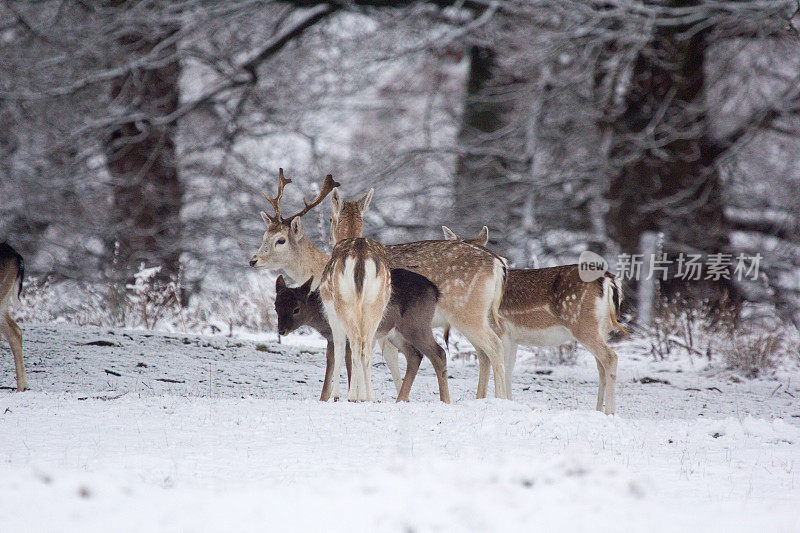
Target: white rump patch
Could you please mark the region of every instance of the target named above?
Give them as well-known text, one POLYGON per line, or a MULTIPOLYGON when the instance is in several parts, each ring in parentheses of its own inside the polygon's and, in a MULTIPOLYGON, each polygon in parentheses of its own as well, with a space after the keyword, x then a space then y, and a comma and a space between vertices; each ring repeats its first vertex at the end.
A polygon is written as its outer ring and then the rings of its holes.
POLYGON ((339 295, 344 302, 354 302, 356 297, 356 292, 354 280, 355 258, 347 256, 345 259, 343 271, 339 275, 338 284, 338 291, 339 295))
POLYGON ((367 259, 364 264, 365 270, 363 293, 363 298, 365 302, 373 302, 377 300, 382 288, 382 283, 378 280, 377 273, 377 265, 375 261, 371 259, 367 259))

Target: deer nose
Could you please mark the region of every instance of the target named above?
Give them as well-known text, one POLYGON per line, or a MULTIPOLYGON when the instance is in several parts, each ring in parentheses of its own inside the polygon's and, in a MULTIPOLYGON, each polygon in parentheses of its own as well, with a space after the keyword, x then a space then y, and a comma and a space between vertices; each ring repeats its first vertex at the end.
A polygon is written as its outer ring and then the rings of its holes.
POLYGON ((257 262, 257 258, 255 257, 254 257, 249 261, 249 265, 254 268, 257 262))
POLYGON ((279 329, 278 333, 282 336, 286 335, 286 330, 285 328, 283 329, 279 329))

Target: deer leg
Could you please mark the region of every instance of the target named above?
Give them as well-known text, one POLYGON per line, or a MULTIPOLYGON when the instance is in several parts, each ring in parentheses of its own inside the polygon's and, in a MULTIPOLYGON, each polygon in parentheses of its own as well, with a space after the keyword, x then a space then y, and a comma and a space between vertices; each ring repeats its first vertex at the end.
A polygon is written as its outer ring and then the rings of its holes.
POLYGON ((598 395, 597 397, 596 410, 602 412, 604 404, 604 396, 606 381, 606 376, 605 369, 601 363, 599 359, 595 358, 597 366, 599 377, 598 395))
POLYGON ((348 393, 348 401, 362 401, 365 395, 365 391, 362 392, 363 386, 364 376, 362 352, 362 343, 354 337, 349 338, 353 355, 352 360, 352 368, 353 374, 348 393))
POLYGON ((480 349, 476 349, 476 355, 479 365, 479 374, 476 398, 481 399, 486 398, 490 371, 490 363, 488 358, 480 349))
MULTIPOLYGON (((332 393, 334 400, 340 399, 340 391, 339 386, 341 371, 341 366, 346 354, 351 348, 347 341, 344 331, 339 324, 335 324, 331 320, 331 326, 334 349, 334 367, 332 379, 332 393)), ((348 390, 352 384, 350 378, 348 381, 348 390)), ((350 372, 347 373, 350 377, 350 372)))
POLYGON ((402 382, 401 390, 398 393, 397 402, 410 402, 410 393, 411 387, 416 376, 422 360, 422 354, 415 348, 411 344, 406 342, 401 346, 406 357, 406 372, 402 382))
POLYGON ((430 360, 433 366, 437 377, 440 399, 444 403, 450 403, 449 387, 447 377, 447 366, 446 353, 431 335, 424 352, 430 360))
POLYGON ((509 399, 512 399, 512 384, 513 372, 516 360, 517 350, 517 344, 509 340, 504 341, 505 357, 505 373, 506 391, 509 399))
POLYGON ((334 348, 332 341, 328 341, 326 349, 326 368, 322 391, 319 400, 324 402, 329 400, 331 395, 331 383, 335 365, 334 348))
POLYGON ((0 323, 0 327, 5 335, 10 345, 14 360, 15 365, 17 388, 18 391, 23 391, 28 389, 26 374, 24 363, 22 347, 22 333, 15 321, 11 318, 10 314, 6 311, 5 315, 0 323))
POLYGON ((375 395, 371 379, 372 367, 371 363, 374 344, 374 336, 368 336, 366 341, 363 346, 364 354, 364 361, 363 366, 365 377, 365 383, 366 397, 367 401, 375 401, 375 395))
POLYGON ((494 373, 495 393, 495 398, 508 398, 506 387, 505 367, 502 342, 495 332, 487 324, 480 333, 469 339, 478 350, 482 350, 488 358, 491 364, 494 373))
POLYGON ((606 374, 604 400, 605 404, 605 414, 609 415, 615 413, 615 387, 617 370, 618 356, 608 345, 604 344, 603 346, 609 363, 606 369, 606 374))
MULTIPOLYGON (((405 327, 403 332, 404 338, 404 353, 408 353, 406 349, 412 350, 420 358, 422 353, 430 359, 437 377, 440 400, 446 403, 450 403, 449 389, 447 381, 446 358, 446 353, 436 341, 429 327, 420 327, 418 322, 409 327, 405 327)), ((411 359, 407 357, 408 364, 411 364, 411 359)), ((412 383, 408 383, 409 390, 412 383)), ((419 361, 415 363, 419 367, 419 361)))
POLYGON ((398 347, 386 338, 382 343, 381 347, 383 356, 389 368, 397 391, 398 395, 405 377, 401 376, 398 359, 398 347))
POLYGON ((614 391, 616 378, 617 360, 617 354, 604 342, 598 338, 588 340, 579 338, 578 340, 595 356, 598 366, 599 378, 597 410, 609 414, 614 414, 615 408, 615 404, 614 391))
MULTIPOLYGON (((351 381, 352 371, 352 355, 350 346, 349 342, 346 342, 345 351, 345 362, 348 384, 348 389, 351 381)), ((337 373, 337 381, 340 374, 337 373)))
MULTIPOLYGON (((332 388, 336 389, 335 397, 337 400, 339 396, 338 385, 338 381, 340 378, 340 369, 336 370, 334 350, 334 343, 332 340, 327 342, 326 353, 326 369, 322 392, 320 397, 320 401, 327 401, 331 398, 332 388), (335 383, 337 384, 333 385, 335 375, 335 383)), ((349 387, 351 376, 351 356, 349 344, 347 342, 345 350, 345 363, 349 387)))

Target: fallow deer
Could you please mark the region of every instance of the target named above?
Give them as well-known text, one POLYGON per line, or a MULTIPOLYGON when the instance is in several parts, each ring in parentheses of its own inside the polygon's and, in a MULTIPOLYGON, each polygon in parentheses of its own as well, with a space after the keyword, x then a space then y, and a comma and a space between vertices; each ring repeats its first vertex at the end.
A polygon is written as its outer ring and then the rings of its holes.
MULTIPOLYGON (((596 409, 612 415, 615 409, 615 386, 618 357, 606 342, 612 329, 626 330, 617 322, 623 293, 619 281, 613 274, 606 272, 599 279, 589 282, 581 280, 578 264, 539 269, 509 269, 500 311, 506 326, 503 341, 505 350, 506 382, 510 392, 518 345, 555 346, 576 340, 589 350, 596 359, 599 376, 598 395, 596 409)), ((482 246, 488 242, 488 230, 485 226, 476 239, 461 239, 447 227, 443 227, 445 238, 482 246)), ((479 355, 480 373, 479 385, 487 383, 489 368, 479 355)))
MULTIPOLYGON (((323 310, 318 290, 311 292, 312 277, 300 287, 289 288, 283 278, 280 274, 276 280, 276 289, 275 308, 278 321, 278 333, 285 336, 303 325, 314 329, 327 340, 326 359, 326 369, 320 401, 328 401, 331 396, 331 388, 334 364, 333 339, 331 329, 323 310)), ((345 357, 348 385, 351 378, 351 356, 348 344, 345 357)))
POLYGON ((19 300, 24 276, 24 260, 8 243, 4 242, 0 244, 0 329, 9 343, 14 360, 15 366, 17 390, 22 392, 28 388, 22 348, 22 334, 20 328, 12 318, 8 310, 11 304, 19 300))
MULTIPOLYGON (((441 292, 433 327, 450 324, 456 327, 477 347, 489 356, 495 373, 495 392, 497 397, 506 397, 502 343, 498 334, 503 332, 498 310, 502 297, 506 266, 503 259, 482 247, 458 241, 424 241, 386 247, 391 268, 403 268, 419 273, 433 282, 441 292)), ((250 262, 251 266, 258 268, 280 269, 296 282, 302 283, 313 277, 318 284, 329 257, 311 244, 304 234, 300 220, 296 215, 287 219, 280 218, 275 201, 267 196, 276 211, 276 217, 271 217, 262 212, 262 216, 268 228, 264 235, 261 246, 250 262)), ((396 358, 396 348, 387 342, 384 346, 384 357, 389 361, 396 358), (394 355, 389 355, 387 351, 394 351, 394 355)), ((323 185, 325 194, 330 191, 323 185)))
POLYGON ((372 198, 372 190, 357 202, 343 202, 337 188, 331 193, 332 206, 330 241, 334 246, 330 260, 324 270, 319 288, 324 310, 332 330, 334 345, 334 371, 337 383, 345 348, 345 337, 351 348, 353 372, 349 385, 348 400, 353 401, 375 401, 371 379, 371 356, 376 334, 391 296, 391 274, 384 247, 376 241, 362 237, 364 211, 372 198))
POLYGON ((319 284, 322 273, 331 256, 319 250, 305 235, 302 226, 301 217, 322 201, 339 183, 333 180, 330 174, 326 176, 319 194, 315 200, 309 204, 304 200, 305 206, 303 210, 286 218, 281 217, 280 203, 285 185, 293 181, 285 178, 282 167, 279 171, 278 195, 273 199, 263 192, 264 197, 271 203, 275 212, 274 217, 261 210, 260 214, 267 227, 262 239, 261 245, 249 263, 252 268, 264 268, 272 270, 281 270, 296 282, 302 283, 311 278, 315 278, 315 284, 319 284))
POLYGON ((360 237, 355 237, 336 242, 329 262, 323 271, 319 289, 325 313, 331 327, 334 344, 334 371, 337 378, 344 358, 346 342, 350 344, 352 357, 352 371, 348 395, 349 401, 375 401, 371 380, 371 356, 376 333, 391 295, 391 274, 385 250, 377 241, 360 237))
MULTIPOLYGON (((407 357, 406 373, 396 401, 409 401, 410 389, 424 354, 432 361, 437 377, 441 402, 449 403, 445 352, 436 342, 432 334, 431 325, 439 293, 434 284, 422 276, 403 269, 393 269, 391 273, 392 292, 390 300, 376 334, 378 338, 391 337, 407 357)), ((333 341, 331 328, 325 316, 319 291, 311 291, 312 278, 299 287, 289 288, 280 275, 276 283, 276 298, 275 303, 279 332, 283 335, 305 325, 315 329, 328 340, 331 347, 333 341)), ((334 355, 330 349, 326 355, 326 370, 322 396, 323 401, 330 397, 331 384, 334 373, 334 355)), ((348 373, 350 377, 349 354, 346 354, 348 373)))
MULTIPOLYGON (((508 398, 505 376, 502 342, 500 336, 504 329, 499 310, 507 270, 505 260, 482 247, 459 241, 421 241, 411 243, 385 246, 391 268, 404 268, 418 273, 428 278, 439 288, 441 295, 432 327, 453 326, 463 333, 478 351, 486 355, 494 371, 495 381, 495 397, 508 398)), ((486 397, 486 387, 479 382, 477 398, 486 397)), ((385 353, 395 349, 389 344, 384 350, 384 356, 388 361, 397 357, 385 353)))

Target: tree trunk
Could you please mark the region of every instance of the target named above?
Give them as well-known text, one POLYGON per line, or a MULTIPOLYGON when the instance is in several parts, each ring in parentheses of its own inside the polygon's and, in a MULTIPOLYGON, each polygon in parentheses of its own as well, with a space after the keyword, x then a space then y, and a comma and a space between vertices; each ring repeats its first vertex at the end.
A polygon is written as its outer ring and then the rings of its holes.
MULTIPOLYGON (((610 154, 612 173, 607 196, 610 206, 607 216, 608 231, 624 252, 636 254, 641 234, 646 231, 663 232, 665 236, 664 249, 673 260, 675 253, 695 250, 710 254, 728 250, 729 226, 724 216, 723 189, 715 163, 723 151, 713 139, 704 101, 704 73, 707 31, 702 31, 687 41, 677 35, 685 28, 667 27, 657 32, 650 46, 641 52, 634 64, 629 86, 619 113, 601 126, 612 130, 614 139, 610 154)), ((708 284, 671 279, 660 286, 665 293, 686 292, 709 298, 708 284)), ((734 290, 730 283, 722 280, 713 286, 717 299, 727 297, 726 293, 734 290)))
MULTIPOLYGON (((166 46, 152 66, 147 65, 133 69, 112 83, 111 98, 124 108, 123 115, 144 114, 144 120, 122 120, 111 132, 106 141, 107 167, 113 179, 112 226, 109 245, 116 255, 117 276, 125 278, 142 263, 151 266, 162 266, 161 277, 165 278, 178 273, 181 248, 182 228, 180 219, 183 191, 177 168, 175 137, 177 126, 171 122, 166 124, 153 122, 175 111, 179 101, 179 89, 180 65, 176 58, 176 44, 166 46)), ((160 35, 144 35, 133 31, 120 38, 130 57, 142 57, 173 34, 174 30, 164 30, 160 35)))
POLYGON ((509 196, 503 192, 508 186, 508 180, 502 179, 507 176, 509 164, 502 156, 486 154, 488 148, 499 148, 499 143, 494 134, 506 125, 509 104, 498 97, 498 91, 504 83, 497 64, 494 50, 486 47, 472 46, 469 52, 470 61, 461 126, 458 136, 459 145, 465 148, 465 153, 459 156, 456 169, 454 212, 454 228, 464 236, 471 236, 485 224, 489 226, 490 239, 495 246, 499 244, 497 238, 505 233, 510 221, 509 196))

